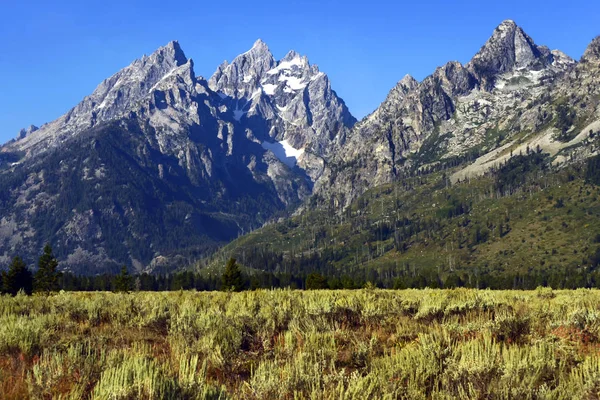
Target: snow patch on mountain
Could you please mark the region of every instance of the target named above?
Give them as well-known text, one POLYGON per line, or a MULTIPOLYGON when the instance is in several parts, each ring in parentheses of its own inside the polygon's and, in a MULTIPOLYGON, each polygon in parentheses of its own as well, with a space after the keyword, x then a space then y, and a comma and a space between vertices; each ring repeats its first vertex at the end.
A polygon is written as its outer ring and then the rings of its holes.
POLYGON ((263 84, 262 87, 265 94, 270 95, 274 95, 275 93, 276 88, 277 90, 278 85, 272 84, 263 84))
POLYGON ((287 86, 288 87, 293 90, 302 90, 306 87, 306 83, 303 83, 303 79, 301 78, 291 76, 281 75, 278 80, 281 82, 285 82, 287 86))
POLYGON ((295 149, 286 139, 281 141, 269 142, 262 142, 262 147, 267 150, 271 150, 278 159, 291 168, 295 166, 297 162, 299 157, 304 153, 304 149, 295 149))
POLYGON ((281 61, 278 66, 274 68, 267 72, 268 75, 273 75, 278 73, 283 70, 288 70, 293 69, 291 68, 295 66, 300 67, 302 66, 307 62, 299 56, 295 56, 292 60, 286 61, 281 61))

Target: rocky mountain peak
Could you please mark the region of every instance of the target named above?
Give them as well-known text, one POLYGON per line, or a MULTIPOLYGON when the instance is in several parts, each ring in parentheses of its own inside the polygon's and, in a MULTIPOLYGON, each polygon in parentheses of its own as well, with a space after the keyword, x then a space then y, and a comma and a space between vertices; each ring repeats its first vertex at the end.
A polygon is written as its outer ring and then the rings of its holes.
POLYGON ((467 65, 467 67, 480 81, 484 89, 490 89, 493 87, 494 79, 497 75, 519 69, 540 69, 550 64, 552 60, 552 56, 547 48, 543 48, 536 46, 532 38, 527 35, 513 20, 505 20, 495 29, 492 35, 479 51, 467 65))
POLYGON ((570 66, 576 63, 577 62, 563 52, 559 50, 553 50, 550 52, 552 56, 552 64, 556 66, 570 66))
POLYGON ((384 103, 387 102, 399 101, 403 99, 407 94, 419 86, 419 82, 414 78, 410 74, 406 74, 396 85, 388 94, 384 103))
POLYGON ((178 41, 171 41, 165 46, 156 52, 161 52, 166 55, 170 57, 177 62, 178 66, 187 63, 187 59, 183 51, 180 46, 178 41))
POLYGON ((452 61, 441 67, 437 68, 432 77, 443 86, 448 94, 455 95, 464 95, 471 91, 476 85, 476 80, 472 73, 460 63, 456 61, 452 61))
MULTIPOLYGON (((268 65, 271 61, 274 62, 273 56, 267 44, 260 39, 256 40, 251 49, 237 57, 232 64, 238 59, 238 61, 244 60, 257 61, 265 61, 268 65)), ((265 64, 264 62, 260 64, 265 64)))
POLYGON ((255 49, 259 51, 265 51, 270 52, 270 51, 267 44, 260 38, 258 38, 254 43, 251 49, 251 50, 255 49))
POLYGON ((596 62, 600 61, 600 36, 595 37, 586 49, 582 57, 581 62, 596 62))
POLYGON ((413 77, 409 74, 407 74, 397 83, 409 90, 413 89, 418 85, 418 81, 413 77))
POLYGON ((497 26, 496 31, 503 32, 503 31, 508 32, 513 31, 519 28, 515 22, 516 21, 509 19, 507 19, 503 21, 497 26))
POLYGON ((37 131, 39 129, 38 127, 34 125, 30 125, 29 127, 21 129, 18 134, 17 139, 18 140, 25 138, 25 137, 33 132, 37 131))
POLYGON ((281 60, 281 62, 288 61, 290 61, 297 58, 301 58, 301 55, 294 50, 290 50, 281 60))
POLYGON ((269 150, 275 149, 274 154, 284 154, 276 149, 282 146, 289 154, 303 155, 290 157, 297 161, 292 162, 285 157, 285 163, 300 166, 314 182, 323 171, 325 161, 320 157, 326 157, 336 145, 344 141, 346 131, 350 129, 356 121, 343 102, 332 89, 328 77, 315 65, 311 65, 306 57, 293 50, 288 52, 282 59, 276 62, 265 43, 259 40, 250 50, 238 56, 230 63, 223 63, 209 80, 209 87, 221 96, 221 107, 230 110, 233 118, 248 129, 269 150))
POLYGON ((259 38, 254 44, 251 49, 239 55, 230 63, 225 62, 219 66, 209 81, 209 85, 211 89, 233 98, 250 98, 258 84, 261 76, 274 67, 275 60, 267 45, 259 38))
POLYGON ((185 67, 193 76, 193 60, 188 60, 177 41, 171 41, 166 45, 159 48, 149 56, 137 60, 101 83, 94 92, 67 114, 67 123, 71 120, 89 123, 91 127, 97 122, 111 120, 126 112, 140 100, 152 92, 160 82, 167 78, 180 68, 185 67))
POLYGON ((129 67, 141 67, 154 64, 163 65, 174 67, 185 64, 188 60, 177 41, 170 41, 167 45, 160 47, 149 56, 144 56, 141 58, 134 61, 129 67))
POLYGON ((166 45, 159 48, 149 56, 143 56, 105 80, 90 95, 85 97, 81 102, 60 118, 50 123, 44 125, 38 130, 32 130, 19 138, 4 150, 26 151, 30 154, 35 154, 55 145, 82 131, 103 122, 112 120, 128 114, 137 103, 148 95, 164 80, 180 68, 188 69, 193 81, 193 61, 188 60, 177 41, 171 41, 166 45))

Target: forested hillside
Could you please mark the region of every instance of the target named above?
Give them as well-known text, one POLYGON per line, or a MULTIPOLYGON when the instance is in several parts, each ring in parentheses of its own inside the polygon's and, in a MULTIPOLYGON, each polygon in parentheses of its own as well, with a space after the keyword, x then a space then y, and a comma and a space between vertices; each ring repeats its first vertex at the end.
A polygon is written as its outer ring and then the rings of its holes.
POLYGON ((235 257, 250 271, 266 271, 300 275, 318 271, 329 279, 329 286, 336 287, 358 281, 369 282, 388 287, 450 287, 457 286, 507 288, 533 288, 543 284, 558 287, 574 287, 593 286, 600 282, 600 275, 597 269, 600 258, 600 159, 596 157, 562 168, 552 167, 547 156, 531 149, 524 154, 516 155, 481 178, 450 184, 449 175, 452 170, 418 174, 368 191, 342 213, 336 213, 334 209, 306 212, 293 218, 267 226, 230 244, 206 265, 199 265, 208 275, 229 256, 235 257))

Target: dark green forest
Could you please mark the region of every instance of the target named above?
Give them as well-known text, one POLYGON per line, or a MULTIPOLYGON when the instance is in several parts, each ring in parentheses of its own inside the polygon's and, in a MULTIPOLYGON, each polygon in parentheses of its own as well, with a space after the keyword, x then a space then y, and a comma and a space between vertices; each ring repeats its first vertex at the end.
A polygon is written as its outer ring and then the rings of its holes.
POLYGON ((211 261, 198 264, 198 272, 213 273, 229 257, 236 257, 250 273, 263 274, 285 273, 306 279, 309 274, 318 273, 325 277, 329 288, 361 287, 368 282, 385 288, 466 287, 501 289, 531 289, 540 286, 559 288, 596 287, 600 281, 600 158, 596 156, 564 168, 553 167, 548 156, 535 149, 528 149, 524 154, 518 154, 480 178, 450 184, 448 171, 421 171, 396 183, 373 189, 359 198, 344 212, 333 209, 309 212, 263 228, 231 243, 215 255, 211 261))

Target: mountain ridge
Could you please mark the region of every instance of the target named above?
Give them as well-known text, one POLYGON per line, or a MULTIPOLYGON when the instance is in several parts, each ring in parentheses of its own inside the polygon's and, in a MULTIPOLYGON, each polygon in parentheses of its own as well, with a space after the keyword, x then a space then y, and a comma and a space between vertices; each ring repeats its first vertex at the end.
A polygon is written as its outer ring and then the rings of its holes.
POLYGON ((67 268, 84 273, 90 265, 108 265, 109 271, 124 262, 139 271, 167 271, 191 263, 238 236, 292 213, 299 215, 317 208, 341 215, 359 197, 371 189, 429 171, 448 170, 448 185, 480 176, 532 149, 549 156, 554 169, 598 154, 591 134, 600 127, 598 68, 600 41, 594 39, 579 63, 558 51, 539 46, 512 20, 502 22, 468 64, 450 61, 419 82, 407 74, 392 88, 378 108, 358 122, 332 88, 328 76, 293 49, 278 61, 259 38, 248 51, 219 65, 208 80, 195 74, 193 60, 187 58, 176 40, 135 61, 107 79, 66 114, 38 129, 30 128, 0 148, 0 261, 7 261, 12 253, 22 248, 29 261, 46 241, 51 241, 67 268))
MULTIPOLYGON (((523 119, 527 125, 526 129, 536 133, 541 125, 530 118, 517 117, 511 108, 521 106, 524 113, 533 114, 531 108, 517 102, 533 104, 546 96, 546 92, 578 63, 557 51, 553 53, 544 47, 535 45, 532 39, 510 19, 500 24, 482 47, 467 64, 449 62, 438 68, 407 93, 397 97, 393 89, 377 110, 359 122, 348 138, 354 145, 347 146, 334 163, 338 164, 324 174, 324 180, 316 184, 316 196, 323 199, 333 199, 334 203, 345 207, 355 198, 371 187, 391 182, 399 176, 399 172, 423 167, 474 152, 487 153, 495 148, 495 144, 487 144, 489 134, 503 130, 501 144, 526 130, 516 124, 516 119, 523 119), (338 166, 361 165, 359 170, 338 166)), ((553 147, 548 142, 546 148, 553 147)))
POLYGON ((168 268, 191 261, 207 250, 259 226, 272 216, 301 201, 310 194, 311 181, 305 170, 287 163, 277 151, 273 152, 265 143, 279 143, 272 137, 240 121, 231 102, 211 89, 208 81, 195 75, 192 59, 187 59, 177 42, 171 42, 150 55, 142 57, 104 81, 88 96, 63 116, 4 145, 0 151, 0 185, 3 191, 0 237, 0 259, 6 260, 20 247, 26 259, 33 262, 37 247, 49 239, 68 268, 82 272, 88 264, 110 265, 109 269, 122 262, 132 265, 138 270, 168 268), (164 231, 163 225, 172 227, 175 220, 188 238, 164 231), (122 243, 116 243, 106 236, 107 224, 113 226, 122 243), (122 182, 123 175, 144 182, 144 186, 137 186, 137 182, 122 182), (161 239, 160 234, 179 238, 180 244, 161 239), (97 236, 97 240, 88 240, 86 232, 97 236), (42 213, 47 213, 51 224, 45 223, 42 213), (118 135, 124 135, 121 143, 114 142, 118 135), (182 194, 172 192, 175 183, 182 194), (113 185, 123 188, 120 193, 115 192, 113 185))

